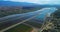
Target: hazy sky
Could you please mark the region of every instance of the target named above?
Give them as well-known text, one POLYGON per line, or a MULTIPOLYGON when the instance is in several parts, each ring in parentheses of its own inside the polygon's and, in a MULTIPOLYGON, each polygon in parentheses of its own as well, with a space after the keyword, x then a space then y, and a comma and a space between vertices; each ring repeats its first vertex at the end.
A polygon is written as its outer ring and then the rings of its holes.
POLYGON ((33 3, 44 4, 60 4, 60 0, 4 0, 6 1, 10 1, 21 2, 29 2, 33 3))

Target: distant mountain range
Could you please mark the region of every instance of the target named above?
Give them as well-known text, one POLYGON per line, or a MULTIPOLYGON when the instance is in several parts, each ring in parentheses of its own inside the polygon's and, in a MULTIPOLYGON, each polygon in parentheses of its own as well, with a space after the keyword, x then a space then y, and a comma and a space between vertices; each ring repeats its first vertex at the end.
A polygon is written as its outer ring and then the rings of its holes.
POLYGON ((0 1, 0 6, 38 6, 38 4, 32 3, 22 2, 18 2, 6 1, 0 1))
POLYGON ((44 5, 38 4, 25 2, 18 2, 6 1, 0 1, 0 6, 18 6, 22 7, 20 6, 27 7, 42 7, 40 8, 49 7, 56 7, 60 8, 60 5, 46 5, 48 4, 44 5))

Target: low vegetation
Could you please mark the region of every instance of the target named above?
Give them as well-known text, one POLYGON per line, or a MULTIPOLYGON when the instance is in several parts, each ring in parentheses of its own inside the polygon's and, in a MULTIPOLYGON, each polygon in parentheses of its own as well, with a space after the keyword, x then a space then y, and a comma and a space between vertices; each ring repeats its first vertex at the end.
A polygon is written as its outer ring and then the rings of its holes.
POLYGON ((6 31, 4 32, 31 32, 32 28, 23 24, 19 25, 13 28, 6 31))
POLYGON ((41 9, 37 7, 22 7, 24 8, 18 7, 0 7, 0 17, 3 17, 9 15, 15 14, 19 14, 29 12, 35 11, 41 9))

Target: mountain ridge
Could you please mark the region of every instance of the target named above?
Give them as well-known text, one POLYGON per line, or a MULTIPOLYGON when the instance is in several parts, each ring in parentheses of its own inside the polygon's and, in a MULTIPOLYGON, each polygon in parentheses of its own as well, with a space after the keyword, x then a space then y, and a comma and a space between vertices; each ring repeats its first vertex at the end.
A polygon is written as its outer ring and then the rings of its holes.
POLYGON ((0 6, 37 6, 39 4, 32 3, 22 2, 18 2, 6 1, 0 1, 0 6))

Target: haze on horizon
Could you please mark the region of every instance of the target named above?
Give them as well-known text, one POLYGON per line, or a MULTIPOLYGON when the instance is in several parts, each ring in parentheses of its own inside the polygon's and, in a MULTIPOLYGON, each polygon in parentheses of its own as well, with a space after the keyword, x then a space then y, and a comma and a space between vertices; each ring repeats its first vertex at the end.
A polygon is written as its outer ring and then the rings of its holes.
POLYGON ((60 5, 60 0, 0 0, 1 1, 9 1, 20 2, 27 2, 32 3, 43 4, 50 4, 51 5, 56 4, 60 5))

